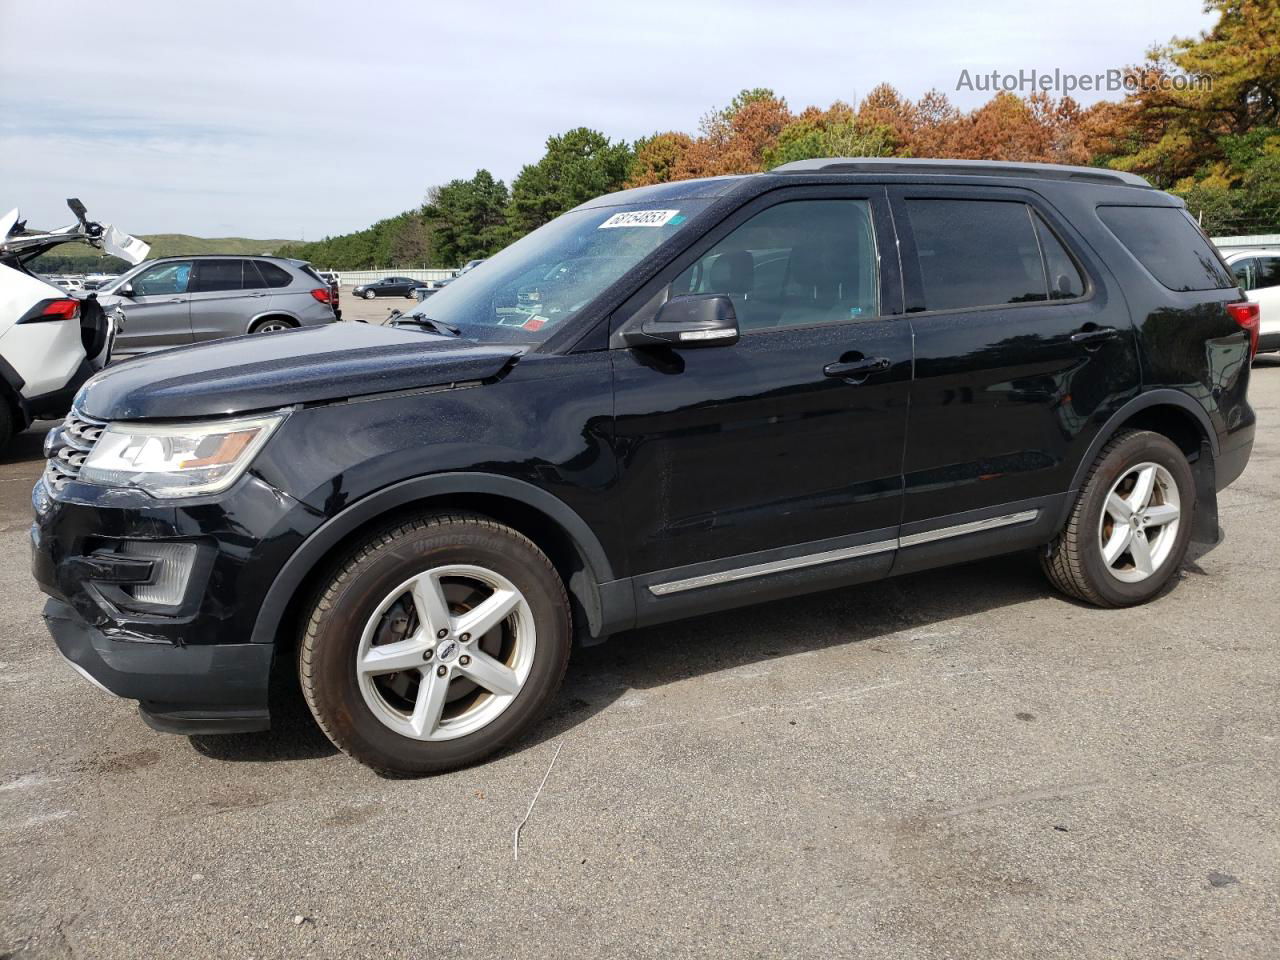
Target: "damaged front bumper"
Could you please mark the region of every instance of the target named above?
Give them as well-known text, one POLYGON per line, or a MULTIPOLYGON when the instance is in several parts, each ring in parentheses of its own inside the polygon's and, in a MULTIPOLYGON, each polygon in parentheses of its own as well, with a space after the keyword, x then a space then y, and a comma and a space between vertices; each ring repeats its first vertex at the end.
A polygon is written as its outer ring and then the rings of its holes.
POLYGON ((68 604, 52 598, 47 601, 42 615, 60 653, 81 675, 103 689, 118 696, 139 701, 139 712, 152 727, 168 732, 193 734, 264 731, 270 727, 267 693, 273 650, 272 645, 251 643, 196 646, 178 646, 161 642, 113 639, 86 623, 68 604))
POLYGON ((31 495, 36 516, 31 528, 32 570, 38 585, 51 598, 44 609, 45 622, 60 652, 78 671, 113 694, 138 701, 143 718, 156 729, 187 734, 264 730, 269 727, 268 690, 275 642, 249 643, 263 598, 280 568, 318 519, 295 500, 250 474, 219 497, 161 502, 135 490, 110 489, 72 481, 53 494, 41 479, 31 495))

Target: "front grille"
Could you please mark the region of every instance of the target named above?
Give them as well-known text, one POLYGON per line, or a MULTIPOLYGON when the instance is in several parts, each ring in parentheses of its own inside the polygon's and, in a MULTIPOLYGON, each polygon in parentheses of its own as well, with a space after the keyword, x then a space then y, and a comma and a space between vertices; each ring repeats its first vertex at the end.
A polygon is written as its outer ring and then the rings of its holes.
POLYGON ((77 478, 85 460, 100 438, 107 424, 90 418, 73 409, 66 418, 63 424, 50 432, 45 444, 47 462, 44 477, 47 486, 54 492, 60 491, 68 482, 77 478))

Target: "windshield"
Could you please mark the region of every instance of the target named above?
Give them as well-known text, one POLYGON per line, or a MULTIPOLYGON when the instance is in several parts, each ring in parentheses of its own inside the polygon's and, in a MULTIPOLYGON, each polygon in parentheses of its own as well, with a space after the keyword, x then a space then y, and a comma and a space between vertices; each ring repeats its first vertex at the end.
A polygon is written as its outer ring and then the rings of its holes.
POLYGON ((661 206, 655 202, 631 204, 572 211, 547 224, 464 273, 410 312, 457 328, 465 338, 485 341, 526 343, 539 342, 550 336, 641 260, 682 229, 683 225, 712 201, 705 199, 678 199, 661 206))

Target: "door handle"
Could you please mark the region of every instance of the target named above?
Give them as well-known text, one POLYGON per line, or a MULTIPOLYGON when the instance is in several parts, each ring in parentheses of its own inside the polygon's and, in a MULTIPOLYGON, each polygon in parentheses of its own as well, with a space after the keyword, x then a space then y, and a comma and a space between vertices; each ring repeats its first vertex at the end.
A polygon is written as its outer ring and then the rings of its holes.
POLYGON ((835 378, 844 378, 865 377, 888 369, 891 365, 891 361, 887 358, 873 358, 834 362, 826 365, 823 370, 825 376, 835 378))
POLYGON ((1082 329, 1071 335, 1070 340, 1075 343, 1091 344, 1116 337, 1120 332, 1114 327, 1093 327, 1082 329))

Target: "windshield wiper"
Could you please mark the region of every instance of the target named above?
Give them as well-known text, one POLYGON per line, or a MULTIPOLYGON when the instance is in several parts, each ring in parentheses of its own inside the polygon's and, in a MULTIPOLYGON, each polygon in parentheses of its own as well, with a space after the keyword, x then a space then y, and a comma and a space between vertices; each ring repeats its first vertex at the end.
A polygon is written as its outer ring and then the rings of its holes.
POLYGON ((402 315, 394 320, 395 324, 410 323, 429 328, 438 333, 455 337, 461 337, 461 330, 452 324, 417 314, 402 315))

